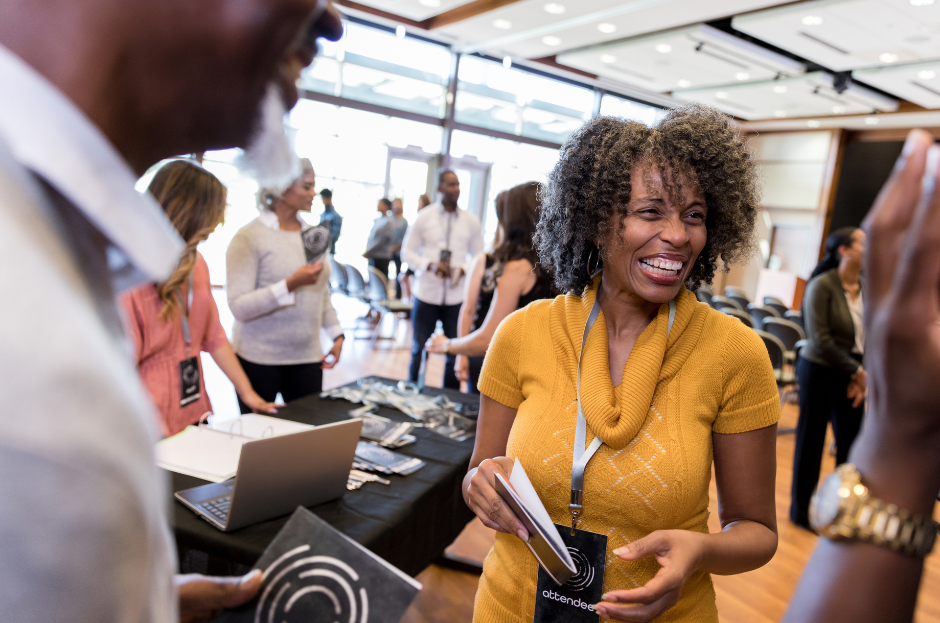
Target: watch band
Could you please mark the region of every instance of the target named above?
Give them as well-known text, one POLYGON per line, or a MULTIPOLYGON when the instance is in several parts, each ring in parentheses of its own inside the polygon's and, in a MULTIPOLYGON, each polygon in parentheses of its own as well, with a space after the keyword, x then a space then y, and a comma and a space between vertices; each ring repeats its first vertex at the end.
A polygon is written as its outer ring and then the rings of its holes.
POLYGON ((844 514, 843 521, 847 524, 851 522, 855 538, 920 558, 926 557, 932 549, 937 535, 937 524, 931 518, 916 514, 912 514, 905 510, 876 498, 870 497, 865 502, 856 505, 852 512, 844 514))

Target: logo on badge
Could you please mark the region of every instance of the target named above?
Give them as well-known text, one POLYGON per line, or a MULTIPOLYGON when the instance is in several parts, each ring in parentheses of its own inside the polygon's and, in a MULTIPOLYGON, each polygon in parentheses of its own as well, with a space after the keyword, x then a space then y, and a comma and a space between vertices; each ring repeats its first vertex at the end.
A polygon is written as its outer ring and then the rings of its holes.
POLYGON ((198 381, 198 367, 192 365, 188 365, 184 368, 183 375, 183 380, 185 384, 190 385, 195 385, 198 381))
POLYGON ((587 557, 580 551, 576 548, 568 546, 568 550, 577 570, 576 575, 569 579, 562 587, 572 591, 580 591, 590 586, 593 582, 595 574, 594 569, 587 557))

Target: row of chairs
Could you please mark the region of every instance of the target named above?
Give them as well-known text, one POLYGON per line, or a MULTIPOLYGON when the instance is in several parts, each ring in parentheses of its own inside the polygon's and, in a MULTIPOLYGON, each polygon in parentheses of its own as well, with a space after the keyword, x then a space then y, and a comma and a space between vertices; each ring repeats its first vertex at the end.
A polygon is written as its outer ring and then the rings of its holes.
MULTIPOLYGON (((399 319, 403 316, 411 315, 412 304, 390 296, 388 278, 375 268, 370 266, 368 284, 363 278, 362 274, 353 266, 336 261, 333 255, 328 255, 330 266, 330 284, 332 292, 339 293, 367 304, 375 314, 376 320, 368 336, 374 350, 379 340, 395 340, 398 332, 399 319), (381 331, 386 314, 392 314, 394 319, 393 330, 391 336, 382 336, 381 331)), ((354 334, 359 330, 360 323, 365 317, 358 319, 354 334)), ((398 346, 398 348, 410 348, 410 346, 398 346)))

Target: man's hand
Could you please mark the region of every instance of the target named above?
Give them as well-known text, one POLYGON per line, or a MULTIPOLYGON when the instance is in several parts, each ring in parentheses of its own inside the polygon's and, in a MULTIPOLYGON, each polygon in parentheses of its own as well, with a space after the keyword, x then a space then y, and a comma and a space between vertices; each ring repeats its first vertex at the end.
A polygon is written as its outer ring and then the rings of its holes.
POLYGON ((449 278, 451 274, 451 271, 449 262, 438 262, 434 263, 429 263, 428 271, 433 273, 438 277, 444 279, 449 278))
POLYGON ((256 595, 261 585, 262 574, 258 569, 240 577, 214 577, 197 574, 177 575, 173 579, 178 590, 180 623, 202 623, 211 621, 222 609, 236 607, 248 602, 256 595))

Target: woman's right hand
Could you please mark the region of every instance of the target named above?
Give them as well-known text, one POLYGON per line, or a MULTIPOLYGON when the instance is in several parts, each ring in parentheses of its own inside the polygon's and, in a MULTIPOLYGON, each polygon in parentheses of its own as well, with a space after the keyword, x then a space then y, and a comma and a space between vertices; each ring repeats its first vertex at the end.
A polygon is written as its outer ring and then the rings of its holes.
POLYGON ((501 474, 508 481, 510 477, 514 462, 508 458, 503 456, 487 459, 481 462, 479 466, 468 473, 466 489, 467 503, 484 525, 495 530, 509 534, 514 534, 524 541, 528 541, 528 532, 521 522, 515 515, 511 509, 495 490, 496 474, 501 474))
POLYGON ((461 355, 457 355, 455 363, 455 375, 460 382, 469 382, 470 378, 469 371, 469 359, 465 356, 461 355))
POLYGON ((301 286, 312 285, 317 283, 319 277, 323 270, 323 263, 319 261, 313 264, 306 264, 297 269, 291 276, 287 278, 286 283, 288 291, 292 292, 301 286))

